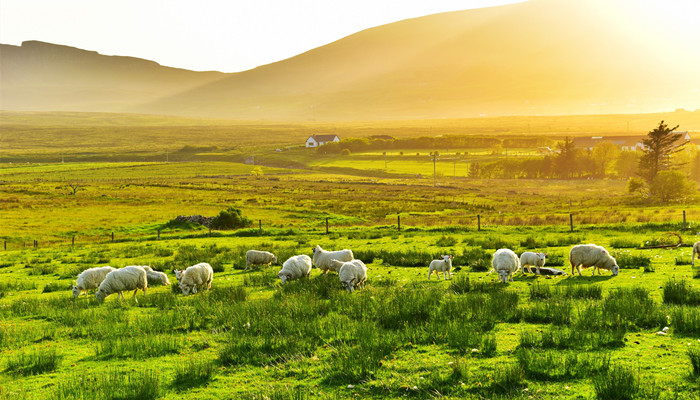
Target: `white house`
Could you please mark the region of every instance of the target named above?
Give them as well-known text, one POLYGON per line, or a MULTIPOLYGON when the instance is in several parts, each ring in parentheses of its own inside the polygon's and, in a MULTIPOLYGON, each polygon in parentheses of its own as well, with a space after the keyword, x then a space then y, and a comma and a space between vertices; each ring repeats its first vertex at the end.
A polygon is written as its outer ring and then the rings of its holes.
POLYGON ((306 141, 306 147, 308 148, 321 146, 329 142, 340 142, 340 138, 336 135, 311 135, 306 141))

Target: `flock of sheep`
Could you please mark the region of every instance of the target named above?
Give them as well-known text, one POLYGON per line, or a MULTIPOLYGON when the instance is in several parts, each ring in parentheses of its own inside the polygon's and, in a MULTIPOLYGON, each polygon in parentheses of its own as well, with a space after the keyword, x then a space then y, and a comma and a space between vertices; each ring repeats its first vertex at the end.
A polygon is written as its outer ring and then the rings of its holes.
MULTIPOLYGON (((119 269, 107 266, 89 269, 80 273, 72 290, 74 297, 78 297, 84 290, 97 289, 95 295, 98 300, 102 300, 111 294, 118 293, 121 299, 124 291, 134 291, 134 299, 139 289, 145 293, 149 284, 171 285, 165 273, 152 270, 149 266, 129 266, 119 269)), ((313 250, 313 259, 306 255, 292 256, 283 263, 282 268, 278 273, 281 283, 309 276, 312 268, 312 263, 326 275, 330 270, 337 272, 341 283, 351 293, 356 288, 363 288, 367 277, 367 268, 361 260, 354 259, 352 250, 327 251, 317 246, 313 250)), ((543 272, 555 275, 565 275, 563 271, 552 268, 545 268, 546 253, 524 252, 518 257, 511 249, 499 249, 493 254, 491 272, 497 272, 502 283, 513 282, 513 275, 520 269, 525 267, 532 273, 531 265, 535 267, 537 275, 543 272)), ((605 248, 594 244, 581 244, 572 247, 569 254, 572 275, 575 269, 581 277, 581 268, 593 268, 593 275, 601 269, 610 270, 614 276, 618 275, 619 267, 616 261, 605 248)), ((203 289, 210 289, 213 278, 213 270, 208 263, 200 263, 183 270, 174 270, 182 294, 187 295, 203 289)), ((246 252, 246 269, 253 265, 269 265, 277 262, 277 257, 272 253, 266 251, 250 250, 246 252)), ((439 278, 439 272, 444 272, 444 279, 451 275, 452 263, 452 255, 443 255, 440 259, 431 261, 429 267, 428 280, 434 272, 439 278)), ((700 259, 700 240, 694 244, 692 252, 692 262, 693 268, 696 256, 700 259)))

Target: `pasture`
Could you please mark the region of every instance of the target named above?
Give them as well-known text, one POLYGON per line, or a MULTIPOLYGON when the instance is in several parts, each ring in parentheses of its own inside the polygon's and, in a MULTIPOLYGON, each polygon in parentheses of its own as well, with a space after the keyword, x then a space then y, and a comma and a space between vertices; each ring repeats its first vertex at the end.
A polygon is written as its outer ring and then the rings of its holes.
MULTIPOLYGON (((259 149, 253 145, 262 128, 239 129, 246 145, 229 147, 214 124, 197 131, 215 138, 217 148, 191 147, 192 121, 172 122, 145 117, 154 127, 144 132, 129 125, 102 136, 93 154, 64 150, 65 163, 59 163, 62 150, 21 137, 28 129, 15 116, 1 156, 16 161, 0 165, 0 241, 0 398, 166 399, 485 398, 599 398, 700 399, 700 273, 691 267, 690 243, 700 240, 700 203, 696 197, 674 204, 646 204, 626 192, 626 182, 619 180, 468 179, 460 162, 500 157, 485 149, 439 149, 444 157, 436 163, 438 186, 433 180, 429 149, 336 155, 323 155, 287 146, 278 153, 272 139, 259 149), (114 294, 99 304, 92 293, 74 300, 70 288, 80 271, 97 266, 149 265, 175 280, 172 270, 205 261, 215 269, 212 290, 182 297, 175 287, 150 287, 147 294, 119 301, 114 294), (498 248, 548 252, 547 264, 570 273, 567 257, 572 245, 593 242, 607 247, 622 268, 619 274, 550 277, 517 274, 513 283, 500 284, 496 274, 489 274, 491 256, 498 248), (244 271, 246 249, 272 250, 281 262, 294 254, 308 254, 318 244, 327 249, 349 248, 369 266, 367 288, 348 294, 334 272, 324 276, 314 267, 310 278, 279 285, 278 265, 244 271), (199 225, 170 223, 177 215, 214 215, 230 206, 239 208, 254 224, 236 231, 211 231, 199 225), (454 255, 452 280, 427 280, 428 263, 442 254, 454 255), (168 130, 180 132, 156 146, 173 146, 167 156, 181 162, 164 162, 162 149, 149 148, 146 139, 168 130), (135 131, 134 147, 144 158, 121 157, 132 145, 116 140, 135 131), (640 247, 676 243, 680 237, 683 247, 640 249, 640 247), (460 161, 451 161, 451 152, 460 152, 460 161), (29 159, 51 163, 17 163, 29 159), (89 162, 94 158, 121 162, 89 162)), ((288 126, 274 135, 301 137, 319 127, 311 125, 304 132, 288 126)), ((61 138, 60 118, 46 121, 48 133, 61 138)), ((91 141, 90 120, 77 134, 78 144, 91 141)), ((529 157, 533 149, 509 149, 509 157, 529 157)), ((427 121, 422 132, 432 129, 427 121)))

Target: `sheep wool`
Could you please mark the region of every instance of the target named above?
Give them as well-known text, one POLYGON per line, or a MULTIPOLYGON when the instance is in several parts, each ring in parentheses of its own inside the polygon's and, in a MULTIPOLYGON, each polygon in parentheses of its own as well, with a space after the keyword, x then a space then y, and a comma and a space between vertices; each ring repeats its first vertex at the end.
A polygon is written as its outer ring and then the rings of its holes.
POLYGON ((207 263, 200 263, 189 267, 182 273, 179 282, 179 286, 183 295, 187 295, 191 293, 197 293, 197 291, 206 288, 208 291, 211 287, 211 284, 213 280, 213 268, 207 263))
POLYGON ((273 253, 265 251, 253 250, 248 250, 246 253, 246 271, 253 265, 269 265, 272 263, 277 263, 277 257, 273 253))
POLYGON ((430 280, 432 274, 434 271, 439 280, 439 272, 444 272, 444 279, 447 280, 448 278, 448 274, 451 275, 450 270, 451 272, 452 266, 452 255, 441 255, 442 259, 432 260, 429 266, 429 270, 428 279, 430 280))
POLYGON ((528 272, 532 274, 531 266, 536 266, 536 273, 540 275, 540 268, 545 266, 546 258, 546 253, 523 252, 520 257, 521 269, 527 267, 528 272))
POLYGON ((138 290, 142 289, 145 296, 147 289, 147 279, 146 272, 141 266, 129 266, 109 272, 100 285, 96 293, 97 300, 103 300, 111 294, 119 293, 119 298, 123 298, 123 291, 127 291, 134 290, 134 300, 138 290))
POLYGON ((352 262, 344 262, 339 269, 339 278, 344 287, 352 294, 356 285, 360 289, 364 288, 364 285, 367 278, 367 269, 363 262, 358 263, 350 261, 352 262))
POLYGON ((167 275, 165 273, 158 271, 154 271, 152 270, 150 271, 146 270, 148 285, 171 285, 167 275))
POLYGON ((692 258, 691 256, 692 263, 692 267, 695 267, 695 261, 696 257, 700 259, 700 241, 694 243, 692 251, 692 258))
MULTIPOLYGON (((340 269, 345 262, 346 261, 341 261, 333 259, 331 261, 329 265, 329 269, 334 271, 339 272, 340 269)), ((347 262, 350 262, 360 267, 362 267, 366 268, 366 266, 363 261, 362 261, 358 259, 354 259, 350 261, 347 262)))
POLYGON ((331 260, 336 260, 345 262, 352 261, 354 258, 353 252, 347 249, 336 251, 331 251, 323 250, 318 244, 313 250, 313 264, 320 269, 326 274, 331 268, 330 266, 331 260))
POLYGON ((80 273, 77 278, 76 283, 72 288, 73 296, 77 298, 84 291, 86 292, 91 289, 98 289, 100 285, 107 275, 109 273, 117 269, 110 266, 91 268, 80 273))
POLYGON ((615 259, 609 254, 605 248, 594 244, 573 245, 569 255, 569 260, 572 268, 571 273, 574 274, 574 270, 578 271, 579 275, 582 276, 580 269, 580 267, 586 268, 590 267, 594 267, 592 275, 595 275, 595 268, 599 268, 599 275, 600 273, 600 268, 610 270, 615 277, 619 274, 619 268, 615 259))
POLYGON ((498 273, 500 278, 503 283, 507 283, 508 280, 513 281, 513 275, 520 267, 520 261, 517 255, 511 249, 499 249, 494 254, 492 260, 492 268, 498 273))
POLYGON ((312 266, 312 261, 310 257, 306 255, 297 255, 290 258, 283 263, 282 269, 278 272, 278 276, 283 284, 287 281, 295 280, 304 277, 308 277, 310 274, 312 266))

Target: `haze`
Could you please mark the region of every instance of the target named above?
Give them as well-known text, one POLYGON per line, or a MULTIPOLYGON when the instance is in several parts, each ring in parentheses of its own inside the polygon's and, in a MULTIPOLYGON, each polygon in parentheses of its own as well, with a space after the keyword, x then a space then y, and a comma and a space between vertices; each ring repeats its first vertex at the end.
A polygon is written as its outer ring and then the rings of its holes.
POLYGON ((341 1, 311 0, 210 1, 176 0, 161 1, 123 0, 94 1, 90 0, 3 0, 0 4, 0 43, 17 45, 26 40, 37 40, 97 51, 102 54, 138 57, 158 62, 162 65, 199 71, 215 70, 225 72, 241 71, 288 58, 368 28, 401 20, 435 13, 513 3, 518 0, 435 0, 430 2, 415 0, 397 2, 389 0, 345 0, 341 1))

